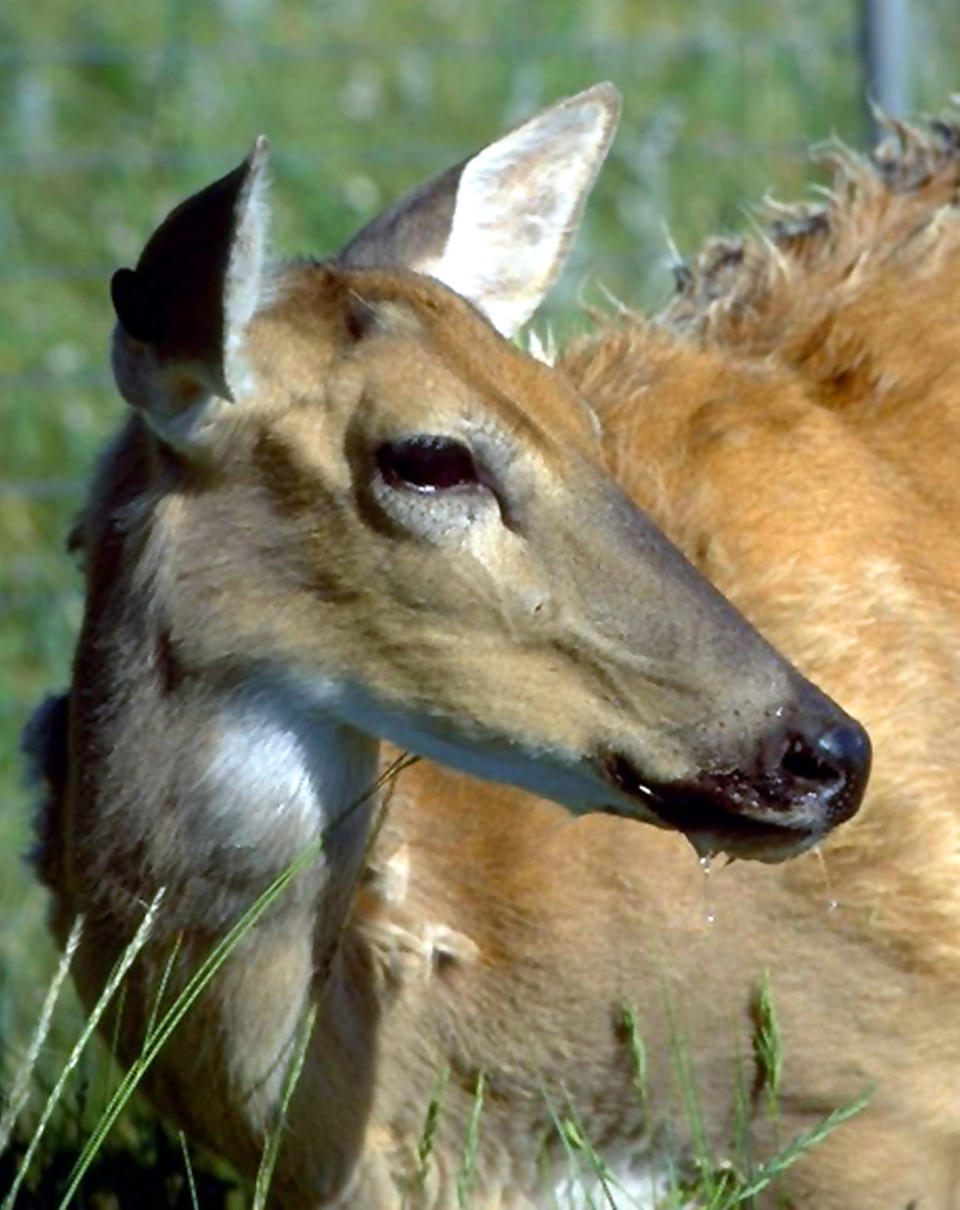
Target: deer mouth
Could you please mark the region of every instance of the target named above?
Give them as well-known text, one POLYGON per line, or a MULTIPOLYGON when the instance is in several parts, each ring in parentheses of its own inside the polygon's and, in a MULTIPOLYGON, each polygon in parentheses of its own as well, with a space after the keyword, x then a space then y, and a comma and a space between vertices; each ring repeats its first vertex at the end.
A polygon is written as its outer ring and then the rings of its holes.
POLYGON ((711 790, 695 785, 678 786, 660 790, 653 809, 660 825, 683 833, 701 857, 724 853, 735 858, 777 863, 797 856, 821 841, 830 829, 828 824, 775 817, 759 795, 738 792, 732 802, 720 789, 711 790))
POLYGON ((629 817, 632 813, 627 799, 636 804, 636 816, 684 834, 701 856, 723 852, 732 857, 775 863, 797 856, 822 840, 827 833, 856 813, 863 795, 870 763, 869 739, 859 725, 851 722, 842 761, 798 759, 796 738, 787 737, 783 756, 774 766, 749 772, 731 770, 704 773, 692 779, 662 784, 645 778, 629 758, 619 753, 605 753, 598 762, 605 778, 618 792, 618 802, 601 808, 608 813, 629 817))

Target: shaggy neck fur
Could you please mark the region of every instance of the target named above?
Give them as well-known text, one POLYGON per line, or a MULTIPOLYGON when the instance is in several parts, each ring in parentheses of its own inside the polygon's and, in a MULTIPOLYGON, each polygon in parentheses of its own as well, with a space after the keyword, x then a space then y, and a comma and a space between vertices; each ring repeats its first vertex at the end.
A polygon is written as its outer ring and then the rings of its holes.
MULTIPOLYGON (((608 455, 623 483, 686 552, 798 666, 863 719, 874 738, 874 770, 865 808, 825 846, 827 870, 848 920, 866 921, 911 964, 960 972, 960 773, 957 768, 955 703, 960 676, 960 562, 956 452, 960 447, 960 395, 955 367, 960 335, 960 123, 955 117, 920 131, 897 126, 869 162, 836 145, 825 149, 835 180, 824 204, 776 208, 763 234, 709 243, 678 275, 677 295, 655 322, 636 319, 604 328, 569 351, 560 364, 595 406, 608 435, 608 455), (879 707, 884 684, 897 710, 879 707)), ((814 863, 797 863, 786 876, 806 893, 823 897, 823 876, 814 863)))
POLYGON ((283 909, 315 912, 322 897, 321 927, 333 936, 341 927, 363 856, 373 808, 379 744, 371 736, 341 721, 299 687, 271 670, 196 668, 180 651, 175 613, 168 604, 177 573, 172 566, 153 441, 135 420, 105 460, 100 493, 93 501, 71 543, 86 556, 89 606, 77 656, 74 698, 67 706, 62 699, 35 720, 26 742, 49 798, 40 814, 38 864, 49 884, 78 888, 83 903, 94 897, 134 924, 159 887, 167 888, 159 928, 222 931, 304 851, 315 845, 318 858, 283 897, 283 909), (87 756, 81 763, 66 758, 67 741, 87 756))

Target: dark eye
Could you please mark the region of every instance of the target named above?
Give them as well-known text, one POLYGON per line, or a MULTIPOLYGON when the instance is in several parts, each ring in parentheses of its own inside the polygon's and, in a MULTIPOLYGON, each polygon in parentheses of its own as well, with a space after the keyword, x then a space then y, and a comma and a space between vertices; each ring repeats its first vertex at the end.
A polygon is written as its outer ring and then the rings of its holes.
POLYGON ((480 482, 470 449, 457 440, 443 436, 424 435, 383 443, 377 451, 376 458, 379 471, 389 483, 426 492, 446 490, 463 485, 474 485, 480 482))

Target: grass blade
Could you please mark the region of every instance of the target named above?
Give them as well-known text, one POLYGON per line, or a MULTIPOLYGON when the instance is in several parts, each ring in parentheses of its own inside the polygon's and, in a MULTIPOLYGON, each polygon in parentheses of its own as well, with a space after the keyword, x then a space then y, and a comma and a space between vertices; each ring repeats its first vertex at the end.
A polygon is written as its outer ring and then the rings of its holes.
POLYGON ((30 1080, 44 1042, 49 1032, 53 1011, 81 937, 83 926, 83 917, 78 915, 75 919, 62 955, 46 994, 39 1019, 26 1056, 16 1074, 6 1107, 0 1119, 0 1155, 6 1150, 18 1117, 28 1098, 30 1080))
POLYGON ((300 1076, 317 1014, 317 1004, 313 1003, 306 1012, 301 1022, 281 1096, 276 1122, 268 1138, 257 1174, 251 1210, 265 1210, 270 1184, 277 1158, 290 1101, 300 1076))
MULTIPOLYGON (((239 918, 199 965, 174 1001, 146 1036, 141 1053, 133 1062, 115 1091, 96 1126, 88 1138, 72 1170, 59 1210, 66 1210, 93 1158, 151 1064, 194 1002, 241 940, 284 893, 291 883, 319 857, 330 832, 417 759, 405 752, 389 766, 366 792, 358 797, 321 835, 314 843, 307 845, 239 918)), ((93 1028, 92 1024, 83 1034, 88 1037, 93 1028)), ((9 1210, 6 1203, 0 1210, 9 1210)))
POLYGON ((477 1075, 473 1103, 468 1123, 460 1172, 457 1181, 457 1198, 459 1210, 466 1210, 475 1174, 476 1155, 478 1146, 480 1120, 483 1108, 485 1088, 485 1076, 482 1070, 477 1075))
POLYGON ((437 1129, 450 1073, 450 1065, 444 1065, 440 1070, 427 1108, 423 1128, 417 1149, 417 1158, 418 1162, 417 1181, 420 1191, 424 1190, 437 1129))
POLYGON ((182 1129, 178 1134, 184 1161, 184 1164, 190 1197, 190 1203, 193 1210, 199 1210, 199 1206, 192 1164, 190 1159, 187 1141, 182 1129))
POLYGON ((230 930, 224 935, 197 969, 151 1033, 145 1038, 144 1047, 121 1081, 86 1143, 74 1167, 59 1209, 66 1210, 93 1158, 148 1068, 191 1006, 233 949, 302 871, 315 860, 320 850, 320 841, 304 850, 242 915, 230 930))
MULTIPOLYGON (((19 1188, 36 1152, 56 1105, 59 1101, 69 1078, 94 1032, 106 1008, 136 957, 145 944, 153 925, 164 894, 164 888, 160 888, 145 913, 142 921, 130 943, 122 953, 101 994, 90 1013, 63 1069, 48 1097, 39 1121, 25 1153, 20 1169, 2 1205, 2 1210, 12 1210, 19 1188)), ((70 1197, 63 1201, 64 1208, 70 1197)))
POLYGON ((822 1141, 838 1127, 864 1110, 870 1101, 872 1092, 867 1089, 849 1105, 834 1110, 812 1128, 798 1134, 776 1155, 754 1173, 750 1184, 739 1191, 731 1205, 739 1205, 754 1197, 763 1190, 778 1176, 789 1168, 795 1161, 822 1141))

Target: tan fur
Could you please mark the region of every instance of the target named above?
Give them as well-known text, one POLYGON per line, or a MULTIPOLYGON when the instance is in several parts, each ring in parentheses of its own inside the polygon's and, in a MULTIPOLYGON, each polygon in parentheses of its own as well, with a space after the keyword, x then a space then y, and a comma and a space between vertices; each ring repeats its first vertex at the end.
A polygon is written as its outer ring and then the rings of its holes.
POLYGON ((417 1114, 404 1118, 408 1072, 393 1055, 437 1031, 460 1078, 455 1105, 468 1096, 471 1072, 483 1068, 497 1096, 485 1109, 492 1173, 503 1163, 522 1184, 531 1147, 548 1129, 537 1091, 564 1084, 587 1134, 625 1169, 671 1142, 682 1159, 690 1140, 676 1057, 687 1054, 714 1157, 746 1166, 735 1150, 735 1088, 745 1088, 758 1158, 868 1090, 871 1105, 788 1172, 776 1196, 816 1210, 950 1210, 960 1204, 960 961, 960 766, 955 749, 960 690, 960 557, 956 458, 960 403, 954 368, 960 338, 960 214, 955 209, 958 162, 927 134, 903 130, 900 157, 885 150, 879 170, 843 153, 833 199, 816 222, 743 242, 732 274, 718 290, 715 246, 698 261, 692 284, 659 320, 600 332, 566 354, 563 366, 601 414, 611 463, 626 486, 698 564, 784 649, 867 720, 875 740, 875 771, 864 812, 823 846, 824 864, 809 857, 771 871, 739 864, 704 878, 681 841, 609 819, 569 820, 553 807, 421 765, 403 774, 384 843, 385 861, 401 842, 410 856, 405 901, 361 899, 353 926, 381 958, 394 999, 378 1028, 385 1064, 375 1116, 393 1124, 378 1139, 385 1155, 416 1134, 417 1114), (753 1055, 758 989, 768 972, 787 1050, 777 1130, 770 1125, 760 1069, 753 1055), (477 952, 442 965, 397 960, 418 920, 469 936, 477 952), (649 1065, 645 1115, 639 1113, 617 1007, 634 1003, 649 1065))
MULTIPOLYGON (((790 876, 739 866, 717 877, 711 927, 691 850, 635 823, 588 817, 422 766, 404 774, 378 837, 372 803, 357 807, 384 735, 551 794, 582 813, 599 807, 687 831, 701 848, 775 860, 812 844, 857 807, 866 753, 851 721, 784 662, 672 549, 612 484, 597 448, 591 409, 567 379, 508 346, 470 302, 388 258, 382 268, 355 267, 396 251, 396 229, 373 223, 374 245, 350 244, 352 263, 283 265, 262 284, 262 141, 245 164, 173 213, 115 285, 117 382, 136 412, 102 462, 82 526, 88 601, 68 703, 39 718, 33 744, 49 788, 38 858, 61 941, 78 911, 87 917, 75 978, 90 1003, 160 886, 166 893, 151 943, 126 982, 122 1013, 106 1027, 126 1062, 137 1053, 161 983, 172 997, 244 908, 305 848, 323 841, 321 854, 230 956, 147 1074, 149 1094, 183 1126, 253 1174, 274 1122, 299 1023, 312 1003, 318 1011, 276 1169, 276 1203, 288 1207, 457 1205, 465 1136, 480 1087, 484 1092, 472 1196, 477 1206, 529 1208, 568 1176, 556 1120, 571 1114, 637 1190, 647 1162, 685 1144, 672 1034, 686 1032, 711 1138, 723 1149, 732 1133, 736 1043, 747 1056, 759 971, 770 967, 803 1086, 785 1093, 784 1122, 806 1124, 896 1062, 913 1025, 887 949, 863 938, 863 893, 833 917, 790 876), (431 496, 397 485, 378 470, 382 446, 423 433, 470 443, 490 482, 431 496), (650 1062, 645 1099, 638 1096, 623 1019, 632 1003, 650 1062), (448 1074, 431 1155, 421 1154, 425 1112, 441 1070, 448 1074), (871 996, 858 1017, 844 997, 854 967, 871 996), (840 734, 858 753, 833 763, 824 739, 840 734), (881 1040, 864 1059, 862 1036, 881 1040)), ((604 416, 612 459, 633 489, 762 622, 789 614, 790 589, 887 586, 884 568, 854 566, 849 528, 863 519, 866 545, 893 506, 867 452, 851 451, 858 502, 837 505, 838 476, 819 489, 798 478, 789 503, 803 513, 767 542, 766 458, 783 458, 770 485, 787 493, 800 432, 810 476, 840 441, 839 428, 820 433, 803 388, 772 360, 642 327, 599 337, 567 360, 567 372, 604 416), (739 417, 763 409, 751 461, 739 417), (654 400, 659 442, 639 416, 654 400), (716 508, 737 488, 727 531, 716 508)), ((524 155, 580 155, 585 189, 610 131, 612 100, 594 89, 559 108, 560 145, 549 109, 518 142, 524 155), (585 108, 590 151, 567 147, 569 106, 585 108)), ((829 624, 854 636, 818 668, 866 706, 871 605, 834 607, 829 624)), ((430 239, 456 200, 456 174, 414 196, 428 205, 430 239)), ((903 581, 932 617, 926 582, 895 542, 881 556, 904 560, 903 581)), ((564 207, 541 259, 545 284, 570 236, 564 207)), ((896 597, 878 623, 884 644, 897 638, 896 597)), ((947 1188, 943 1158, 932 1146, 923 1171, 947 1188)), ((492 199, 531 174, 514 162, 492 199)), ((415 252, 444 260, 420 231, 415 252)))
POLYGON ((776 251, 758 238, 742 241, 722 287, 709 283, 720 257, 715 245, 698 258, 691 284, 658 321, 602 335, 569 352, 566 369, 587 393, 605 421, 609 454, 621 480, 696 563, 808 672, 857 709, 875 737, 870 809, 830 843, 828 864, 849 909, 868 913, 878 933, 942 977, 959 968, 960 769, 951 745, 960 684, 960 548, 957 535, 960 390, 954 369, 960 329, 960 226, 957 127, 944 124, 929 132, 899 129, 899 155, 888 145, 880 149, 878 168, 840 153, 832 199, 806 231, 804 218, 783 222, 776 251))
MULTIPOLYGON (((769 971, 787 1055, 778 1115, 780 1143, 869 1089, 871 1105, 785 1175, 778 1196, 817 1210, 948 1210, 960 1204, 960 980, 960 764, 955 751, 960 692, 960 556, 956 467, 960 410, 955 367, 960 340, 960 225, 956 125, 946 134, 902 131, 899 159, 886 149, 878 169, 843 154, 832 200, 817 221, 744 241, 723 271, 716 245, 699 259, 687 290, 655 324, 639 320, 589 338, 561 363, 604 420, 608 454, 623 483, 698 564, 786 651, 866 719, 876 742, 874 776, 864 812, 824 845, 824 868, 811 857, 771 871, 740 865, 710 874, 709 890, 681 842, 611 820, 567 821, 553 809, 420 767, 405 774, 391 823, 410 848, 410 904, 471 936, 480 958, 437 976, 429 1000, 453 998, 471 1025, 459 1033, 475 1064, 531 1090, 545 1071, 570 1082, 590 1137, 607 1138, 612 1113, 621 1149, 640 1153, 628 1059, 612 1021, 621 998, 634 1002, 650 1065, 646 1130, 672 1134, 682 1156, 690 1135, 675 1066, 681 1030, 715 1157, 735 1160, 734 1089, 744 1083, 760 1157, 775 1146, 752 1048, 760 976, 769 971)), ((427 998, 411 978, 405 1000, 427 998)))

